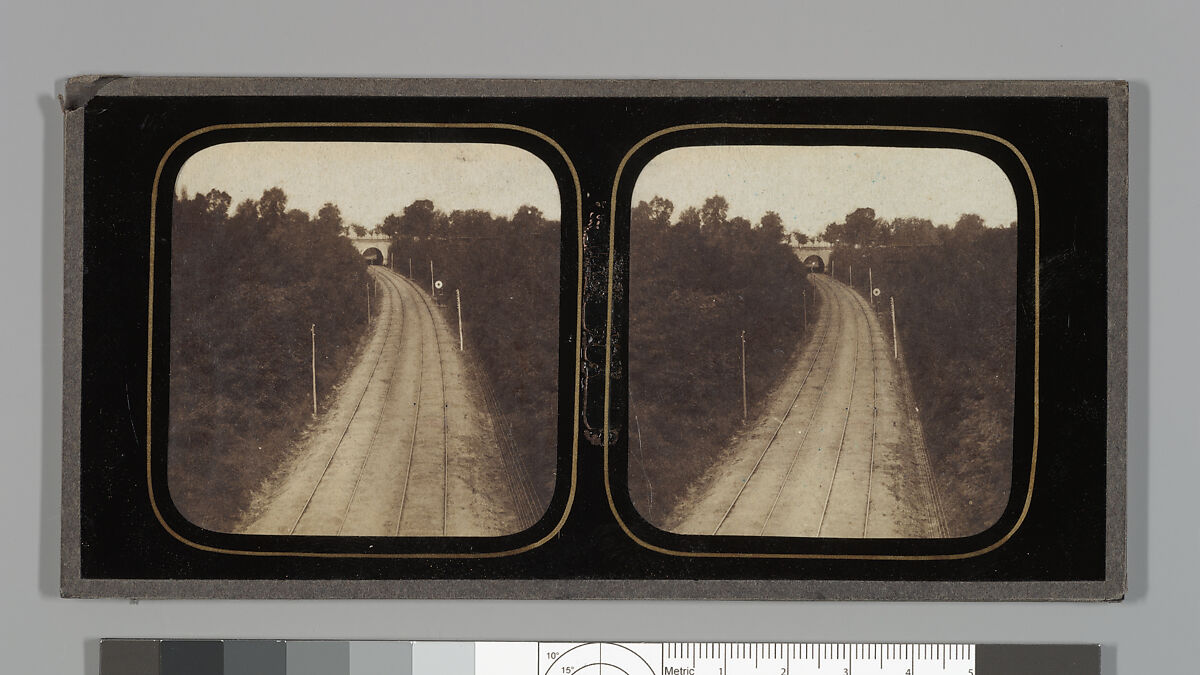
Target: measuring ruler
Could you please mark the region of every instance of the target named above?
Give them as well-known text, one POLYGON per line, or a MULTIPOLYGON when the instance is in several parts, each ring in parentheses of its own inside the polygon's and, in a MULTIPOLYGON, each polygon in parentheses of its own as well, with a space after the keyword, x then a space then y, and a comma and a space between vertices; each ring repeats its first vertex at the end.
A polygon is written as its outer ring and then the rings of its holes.
MULTIPOLYGON (((954 644, 752 643, 597 643, 537 643, 537 674, 542 675, 598 675, 606 671, 611 675, 851 675, 856 672, 883 675, 976 675, 975 645, 954 644)), ((534 647, 530 644, 480 643, 476 648, 476 675, 514 675, 518 672, 498 665, 503 662, 529 661, 528 651, 534 647), (524 658, 516 659, 518 651, 526 652, 524 658)))
POLYGON ((102 639, 100 675, 313 675, 529 675, 897 675, 1100 675, 1099 646, 1093 645, 862 644, 856 643, 562 642, 444 642, 300 640, 144 640, 102 639))

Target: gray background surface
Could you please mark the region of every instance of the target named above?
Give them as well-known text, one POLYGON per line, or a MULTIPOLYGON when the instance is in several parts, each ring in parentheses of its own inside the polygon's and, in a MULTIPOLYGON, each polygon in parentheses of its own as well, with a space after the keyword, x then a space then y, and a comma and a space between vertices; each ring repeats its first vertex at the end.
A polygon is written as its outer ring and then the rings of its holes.
POLYGON ((769 3, 535 3, 275 3, 259 7, 230 0, 175 6, 160 2, 71 3, 6 2, 0 23, 1 159, 4 246, 0 247, 1 427, 5 464, 0 476, 0 520, 5 548, 0 557, 0 636, 5 672, 96 673, 100 636, 474 639, 822 640, 1011 642, 1044 641, 1103 642, 1105 672, 1138 673, 1171 670, 1174 649, 1190 650, 1200 633, 1200 530, 1195 486, 1200 448, 1196 303, 1191 271, 1200 236, 1195 220, 1200 204, 1195 66, 1200 57, 1191 32, 1200 19, 1195 3, 1161 1, 1129 3, 1011 1, 984 5, 926 0, 868 6, 849 2, 769 3), (1130 79, 1129 596, 1122 604, 1065 604, 382 601, 70 601, 57 598, 61 385, 61 130, 55 94, 67 76, 84 73, 378 76, 617 77, 1130 79))

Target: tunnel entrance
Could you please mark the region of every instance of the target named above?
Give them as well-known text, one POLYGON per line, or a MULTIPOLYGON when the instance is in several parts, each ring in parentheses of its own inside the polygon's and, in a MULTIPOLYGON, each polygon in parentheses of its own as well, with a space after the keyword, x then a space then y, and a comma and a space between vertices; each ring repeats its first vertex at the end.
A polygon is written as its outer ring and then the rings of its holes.
POLYGON ((819 255, 811 255, 804 259, 803 263, 812 271, 818 273, 824 272, 825 268, 825 262, 819 255))
POLYGON ((378 265, 382 264, 384 257, 381 251, 378 248, 372 247, 363 251, 363 256, 367 261, 369 265, 378 265))

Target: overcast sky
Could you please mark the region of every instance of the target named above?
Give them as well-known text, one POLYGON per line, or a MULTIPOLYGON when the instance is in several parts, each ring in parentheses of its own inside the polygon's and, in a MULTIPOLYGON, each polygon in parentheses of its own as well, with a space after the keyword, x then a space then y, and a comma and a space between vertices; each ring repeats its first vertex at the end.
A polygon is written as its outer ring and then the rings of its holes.
POLYGON ((688 206, 700 207, 707 198, 719 193, 730 203, 729 217, 742 216, 755 223, 770 209, 782 215, 785 228, 812 236, 823 232, 826 224, 842 221, 847 214, 859 207, 872 207, 879 218, 913 217, 928 218, 936 224, 954 224, 962 213, 978 213, 989 226, 1006 226, 1017 218, 1015 196, 1009 179, 994 162, 976 153, 955 149, 846 146, 700 146, 671 149, 653 158, 636 180, 633 203, 660 195, 674 202, 676 215, 688 206))
POLYGON ((216 188, 230 194, 235 205, 248 198, 257 200, 267 188, 281 187, 288 197, 288 207, 303 210, 314 216, 324 203, 333 202, 340 208, 344 221, 371 228, 418 199, 430 199, 440 210, 479 209, 510 217, 523 204, 539 207, 548 219, 560 219, 559 189, 548 166, 527 151, 503 144, 460 143, 318 142, 238 142, 211 146, 189 157, 176 179, 176 193, 185 188, 192 194, 216 188))

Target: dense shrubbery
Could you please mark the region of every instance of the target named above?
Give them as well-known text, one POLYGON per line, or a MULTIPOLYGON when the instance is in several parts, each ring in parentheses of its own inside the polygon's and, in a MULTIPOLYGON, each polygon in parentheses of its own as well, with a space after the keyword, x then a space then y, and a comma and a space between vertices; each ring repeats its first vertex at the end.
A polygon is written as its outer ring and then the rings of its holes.
POLYGON ((445 285, 438 295, 450 327, 456 326, 455 289, 461 291, 464 330, 468 353, 481 366, 495 396, 495 402, 512 431, 516 449, 529 472, 542 506, 548 504, 554 485, 557 439, 560 223, 546 219, 538 209, 524 205, 510 218, 476 210, 441 212, 428 200, 419 200, 404 209, 404 213, 388 216, 378 229, 393 236, 392 263, 396 271, 408 275, 411 262, 413 278, 427 291, 430 287, 430 260, 434 265, 434 275, 445 285))
MULTIPOLYGON (((667 527, 674 508, 693 483, 718 461, 730 437, 742 422, 741 332, 746 331, 746 373, 751 421, 785 369, 802 336, 801 293, 807 289, 806 270, 794 254, 777 213, 768 212, 757 226, 740 217, 729 218, 726 200, 715 195, 700 209, 686 208, 672 225, 673 204, 662 197, 638 204, 632 211, 630 253, 630 488, 635 505, 651 521, 667 527)), ((810 322, 816 310, 810 303, 810 322)))
MULTIPOLYGON (((896 298, 899 337, 952 536, 979 532, 997 520, 1007 502, 1011 476, 1017 264, 1017 228, 986 228, 979 216, 964 215, 954 227, 935 227, 927 220, 906 219, 885 223, 875 220, 871 209, 861 209, 849 215, 840 233, 854 232, 859 246, 838 245, 833 256, 835 277, 846 283, 853 265, 854 287, 866 294, 869 268, 883 300, 878 305, 884 325, 890 329, 887 298, 896 298), (868 224, 856 229, 852 223, 857 219, 868 224)), ((838 243, 839 229, 833 228, 825 237, 838 243)))
POLYGON ((366 324, 365 291, 368 282, 363 258, 343 236, 338 208, 328 203, 314 219, 302 211, 286 209, 286 195, 276 188, 265 191, 260 200, 242 202, 230 216, 230 195, 218 191, 177 198, 174 204, 172 242, 170 421, 168 464, 171 499, 190 520, 217 531, 232 528, 254 489, 289 455, 290 444, 311 417, 311 326, 316 323, 318 392, 328 394, 349 360, 366 324))

